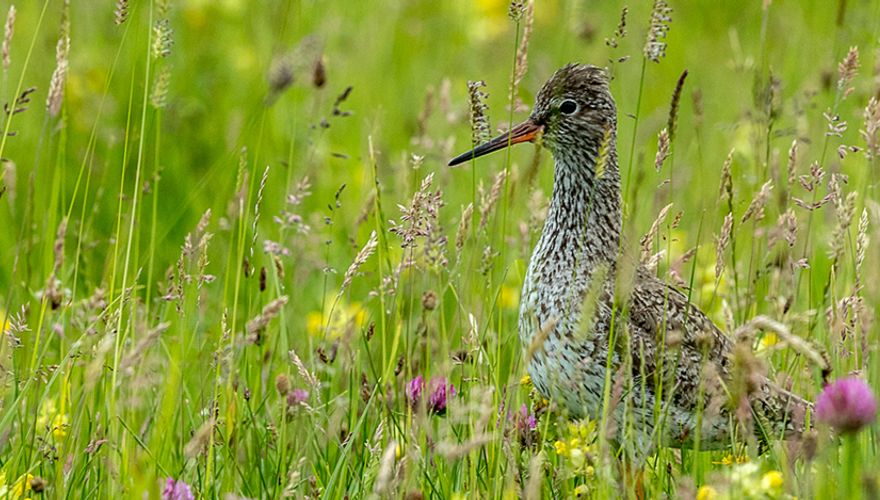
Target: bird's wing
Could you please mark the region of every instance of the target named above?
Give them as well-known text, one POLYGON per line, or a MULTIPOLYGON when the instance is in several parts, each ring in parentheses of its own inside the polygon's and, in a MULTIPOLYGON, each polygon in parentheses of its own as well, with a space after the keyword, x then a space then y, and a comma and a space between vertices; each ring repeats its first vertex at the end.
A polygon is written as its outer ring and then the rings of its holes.
POLYGON ((771 425, 767 432, 791 435, 803 430, 802 421, 804 410, 810 405, 805 400, 783 389, 767 378, 757 366, 747 366, 749 359, 756 362, 750 352, 751 346, 746 344, 739 348, 749 351, 742 356, 736 356, 737 344, 725 334, 681 292, 658 279, 645 269, 639 269, 636 274, 629 304, 629 318, 634 375, 651 377, 647 381, 663 380, 666 387, 664 397, 683 410, 692 412, 696 410, 703 394, 703 408, 709 405, 708 394, 723 392, 727 397, 726 403, 745 391, 754 414, 771 425), (714 379, 709 381, 706 372, 714 379))

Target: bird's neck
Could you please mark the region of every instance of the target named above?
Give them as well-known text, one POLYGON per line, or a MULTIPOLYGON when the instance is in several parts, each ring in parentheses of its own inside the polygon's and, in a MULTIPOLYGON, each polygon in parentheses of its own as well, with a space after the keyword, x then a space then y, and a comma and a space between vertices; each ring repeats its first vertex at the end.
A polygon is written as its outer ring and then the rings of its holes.
POLYGON ((621 228, 621 205, 620 180, 615 145, 612 140, 605 159, 598 159, 599 154, 595 149, 577 151, 571 150, 554 152, 555 166, 555 177, 552 198, 542 238, 548 238, 550 233, 554 234, 552 245, 575 258, 582 265, 593 267, 600 264, 606 264, 613 268, 618 257, 621 228))

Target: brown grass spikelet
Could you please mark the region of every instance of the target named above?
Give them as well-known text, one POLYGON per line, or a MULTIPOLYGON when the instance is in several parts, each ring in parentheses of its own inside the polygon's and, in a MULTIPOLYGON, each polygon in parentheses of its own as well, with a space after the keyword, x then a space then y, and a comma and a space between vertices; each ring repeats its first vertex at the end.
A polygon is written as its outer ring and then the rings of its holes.
POLYGON ((341 297, 352 281, 358 271, 375 251, 378 245, 378 241, 376 231, 372 231, 368 240, 356 256, 354 260, 345 273, 342 284, 336 298, 341 297))
POLYGON ((152 56, 157 59, 168 57, 171 53, 174 41, 173 36, 173 31, 169 19, 165 18, 158 19, 153 27, 152 44, 152 56))
POLYGON ((122 360, 119 365, 118 370, 123 373, 130 374, 133 369, 135 364, 141 359, 143 355, 170 326, 171 322, 163 322, 148 331, 148 332, 131 350, 122 360))
POLYGON ((699 129, 702 127, 704 115, 704 107, 702 90, 698 88, 692 91, 691 96, 693 111, 693 119, 695 127, 699 129))
POLYGON ((659 172, 661 169, 664 162, 668 157, 670 153, 670 136, 667 128, 663 128, 658 135, 658 145, 654 163, 655 169, 659 172))
POLYGON ((855 265, 857 282, 860 281, 859 277, 862 266, 866 256, 866 251, 869 244, 868 228, 869 224, 869 217, 867 209, 863 209, 859 221, 856 242, 856 261, 855 265))
POLYGON ((832 231, 831 242, 831 247, 829 255, 835 265, 843 255, 845 242, 848 239, 847 234, 854 214, 857 194, 856 192, 850 192, 845 197, 837 195, 836 206, 837 223, 832 231))
POLYGON ((621 11, 620 19, 614 32, 611 37, 605 39, 605 43, 608 47, 617 48, 621 39, 625 38, 627 34, 626 28, 627 24, 628 7, 624 6, 621 11))
POLYGON ((165 107, 167 103, 167 97, 168 89, 170 85, 171 69, 170 65, 163 65, 158 71, 150 96, 150 102, 153 107, 157 109, 160 109, 165 107))
POLYGON ((546 458, 545 452, 542 450, 532 457, 529 462, 529 467, 528 480, 523 492, 523 499, 528 500, 536 500, 541 498, 541 485, 544 478, 543 469, 546 458))
POLYGON ((842 98, 845 98, 854 90, 850 85, 857 74, 859 66, 859 51, 857 46, 852 46, 845 57, 838 66, 838 77, 837 88, 839 92, 842 92, 842 98))
POLYGON ((121 25, 125 23, 129 16, 129 12, 130 4, 129 0, 117 0, 115 5, 114 12, 114 23, 117 25, 121 25))
POLYGON ((667 127, 670 143, 674 141, 681 95, 684 83, 688 75, 688 70, 684 70, 677 81, 672 97, 670 105, 670 109, 667 123, 667 127))
POLYGON ((658 63, 665 55, 667 44, 665 40, 670 26, 672 9, 665 0, 655 0, 653 5, 649 27, 645 45, 643 51, 645 57, 652 62, 658 63))
POLYGON ((525 13, 527 1, 525 0, 511 0, 508 7, 508 16, 512 21, 517 23, 521 21, 525 13))
POLYGON ((63 266, 64 258, 64 242, 67 230, 67 218, 65 217, 58 226, 53 246, 54 263, 52 271, 49 277, 43 294, 44 298, 48 300, 50 305, 53 310, 58 308, 61 304, 63 298, 62 291, 58 288, 62 285, 58 277, 63 266))
POLYGON ((287 304, 288 300, 288 296, 282 296, 267 304, 262 310, 261 313, 252 319, 247 323, 246 328, 248 334, 247 341, 254 344, 259 344, 261 340, 261 334, 268 324, 273 319, 280 313, 283 306, 287 304))
POLYGON ((486 87, 485 81, 480 80, 478 81, 470 81, 467 83, 470 106, 470 113, 473 144, 481 144, 487 141, 491 135, 491 130, 487 114, 488 106, 485 102, 489 95, 481 89, 486 87))
POLYGON ((443 441, 437 444, 436 448, 436 452, 441 456, 448 460, 453 460, 464 456, 475 450, 483 448, 486 444, 490 443, 493 439, 491 434, 477 434, 468 441, 460 444, 447 441, 443 441))
POLYGON ((212 441, 215 423, 214 417, 205 422, 199 427, 185 446, 184 451, 184 455, 189 458, 195 458, 205 453, 212 441))
POLYGON ((778 335, 781 342, 775 345, 774 349, 789 347, 804 356, 817 368, 822 371, 827 370, 829 365, 824 353, 816 348, 809 342, 794 334, 789 327, 784 324, 762 315, 758 315, 736 329, 733 333, 733 339, 752 341, 755 333, 761 331, 769 331, 778 335))
POLYGON ((320 395, 318 391, 320 387, 318 379, 312 372, 308 370, 303 362, 294 349, 291 349, 288 353, 289 360, 297 369, 299 375, 306 383, 314 389, 316 395, 320 400, 320 395))
POLYGON ((788 210, 779 216, 778 223, 782 238, 784 239, 790 248, 794 247, 796 243, 798 228, 797 218, 792 208, 789 208, 788 210))
POLYGON ((525 4, 522 10, 523 14, 519 17, 523 25, 523 32, 516 52, 515 69, 511 87, 511 95, 513 106, 515 111, 526 111, 528 108, 521 100, 517 94, 517 89, 528 69, 528 48, 533 27, 534 17, 534 0, 528 0, 525 2, 519 2, 525 4))
POLYGON ((168 17, 170 10, 170 0, 156 0, 156 8, 155 13, 158 18, 163 18, 168 17))
POLYGON ((457 253, 460 252, 463 247, 469 233, 473 211, 473 203, 468 203, 462 210, 461 216, 456 234, 456 240, 455 244, 457 253))
POLYGON ((747 208, 741 219, 741 223, 744 223, 753 217, 756 222, 762 220, 764 216, 764 208, 773 188, 773 184, 772 180, 767 180, 762 186, 747 208))
POLYGON ((724 252, 730 240, 733 224, 733 218, 732 213, 728 213, 725 217, 722 226, 720 234, 716 239, 716 254, 715 277, 717 283, 720 279, 724 269, 724 252))
POLYGON ((481 192, 479 212, 479 229, 482 230, 487 226, 489 216, 492 212, 500 197, 504 183, 507 174, 507 170, 500 170, 495 176, 491 187, 488 193, 481 192))
POLYGON ((373 493, 378 499, 385 495, 389 495, 391 492, 394 469, 394 465, 396 461, 396 455, 398 447, 398 443, 394 440, 390 440, 386 446, 381 458, 373 489, 373 493))
POLYGON ((864 120, 864 128, 859 132, 866 143, 865 152, 865 156, 870 160, 880 156, 880 101, 876 96, 872 96, 866 106, 863 114, 864 120))
POLYGON ((665 206, 659 211, 648 232, 640 239, 641 253, 641 261, 645 262, 649 260, 652 254, 651 249, 653 243, 659 231, 660 227, 665 220, 673 204, 671 203, 665 206))
POLYGON ((50 116, 56 117, 60 111, 63 98, 64 89, 68 73, 69 63, 68 59, 70 46, 70 40, 68 35, 63 34, 59 39, 56 45, 56 66, 50 80, 49 90, 47 96, 46 107, 49 112, 50 116))
POLYGON ((733 197, 733 184, 731 168, 733 159, 734 149, 731 149, 726 158, 722 166, 721 179, 719 190, 719 194, 721 202, 731 204, 733 197))
POLYGON ((66 216, 59 225, 56 233, 56 237, 54 241, 53 248, 54 261, 53 268, 53 273, 59 273, 64 261, 64 241, 66 236, 68 220, 67 220, 66 216))
POLYGON ((264 191, 266 186, 270 169, 270 166, 267 164, 262 175, 258 189, 254 209, 254 217, 252 223, 252 239, 249 248, 249 256, 253 259, 254 252, 254 248, 257 242, 258 236, 258 230, 261 213, 261 209, 264 191))
POLYGON ((787 182, 789 186, 793 185, 796 180, 797 174, 798 145, 798 140, 794 138, 788 152, 787 173, 787 182))
POLYGON ((327 79, 326 68, 326 64, 323 55, 321 55, 316 58, 313 66, 312 75, 312 85, 316 88, 322 88, 326 85, 327 79))
MULTIPOLYGON (((21 92, 21 93, 18 97, 14 99, 12 105, 8 103, 4 103, 3 110, 6 115, 12 115, 26 112, 31 102, 30 96, 36 91, 36 87, 29 87, 21 92)), ((7 172, 15 169, 14 163, 7 159, 2 160, 6 164, 7 172)), ((7 185, 14 185, 14 181, 7 180, 7 185)), ((10 131, 9 136, 15 135, 15 133, 10 131)))
POLYGON ((442 244, 446 242, 431 241, 438 231, 436 227, 440 208, 444 205, 441 190, 431 191, 434 174, 430 173, 422 181, 420 187, 413 196, 408 206, 398 205, 401 215, 401 223, 391 222, 390 232, 401 237, 401 248, 415 247, 417 239, 423 238, 427 245, 435 243, 442 244))
POLYGON ((13 3, 9 8, 4 28, 4 34, 1 52, 2 54, 2 63, 5 72, 9 69, 11 62, 11 44, 14 33, 14 29, 16 17, 16 9, 13 3))

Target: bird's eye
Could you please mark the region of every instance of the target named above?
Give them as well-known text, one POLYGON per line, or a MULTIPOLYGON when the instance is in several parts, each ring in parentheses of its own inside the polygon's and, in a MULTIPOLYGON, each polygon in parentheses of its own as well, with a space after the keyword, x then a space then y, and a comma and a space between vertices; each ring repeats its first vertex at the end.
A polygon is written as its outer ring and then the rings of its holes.
POLYGON ((573 100, 567 99, 562 102, 559 107, 560 112, 564 114, 568 115, 572 114, 576 112, 578 108, 578 104, 573 100))

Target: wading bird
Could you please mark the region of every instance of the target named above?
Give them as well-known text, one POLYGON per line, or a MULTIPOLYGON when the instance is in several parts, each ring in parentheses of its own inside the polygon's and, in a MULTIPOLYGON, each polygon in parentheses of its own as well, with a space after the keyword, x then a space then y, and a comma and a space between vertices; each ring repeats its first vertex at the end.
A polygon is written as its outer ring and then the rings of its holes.
POLYGON ((737 365, 737 345, 683 295, 640 264, 626 264, 621 247, 622 202, 616 144, 616 107, 605 71, 591 65, 570 64, 557 71, 541 89, 530 117, 507 132, 449 161, 450 167, 521 142, 538 142, 551 151, 555 164, 552 199, 542 233, 532 253, 521 294, 519 336, 524 346, 529 347, 528 371, 537 390, 576 417, 601 418, 605 404, 617 430, 612 442, 629 446, 643 459, 656 445, 708 449, 725 448, 738 439, 736 422, 746 420, 760 440, 793 438, 803 432, 804 416, 811 404, 773 383, 760 372, 737 365), (606 384, 614 384, 623 376, 627 382, 618 397, 627 400, 610 403, 606 384))

